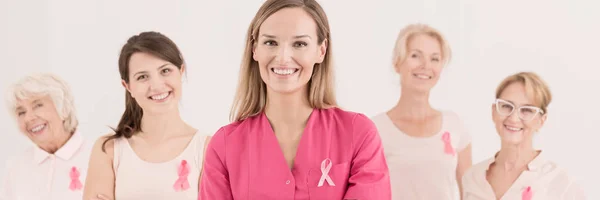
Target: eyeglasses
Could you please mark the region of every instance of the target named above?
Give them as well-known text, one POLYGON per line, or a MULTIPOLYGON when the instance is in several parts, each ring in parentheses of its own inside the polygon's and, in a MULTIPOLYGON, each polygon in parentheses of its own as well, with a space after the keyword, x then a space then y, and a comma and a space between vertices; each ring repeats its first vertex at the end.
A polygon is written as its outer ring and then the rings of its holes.
POLYGON ((521 106, 517 108, 514 104, 505 100, 500 99, 496 99, 495 103, 496 111, 500 114, 504 116, 509 116, 515 111, 515 107, 518 112, 517 111, 518 116, 521 120, 528 121, 532 120, 536 115, 545 113, 540 108, 533 106, 521 106))

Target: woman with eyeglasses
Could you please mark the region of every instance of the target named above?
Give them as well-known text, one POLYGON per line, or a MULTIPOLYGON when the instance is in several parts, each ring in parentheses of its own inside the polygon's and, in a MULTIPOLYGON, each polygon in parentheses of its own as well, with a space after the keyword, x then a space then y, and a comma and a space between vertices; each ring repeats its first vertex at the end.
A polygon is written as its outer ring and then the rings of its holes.
POLYGON ((495 199, 510 200, 516 199, 529 200, 569 199, 578 200, 585 199, 581 189, 564 170, 548 159, 541 150, 533 149, 533 137, 544 124, 547 118, 547 108, 552 98, 551 93, 547 85, 537 74, 530 72, 520 72, 504 79, 496 90, 496 99, 492 107, 492 117, 501 140, 501 149, 491 158, 477 164, 468 170, 463 177, 463 200, 495 199))

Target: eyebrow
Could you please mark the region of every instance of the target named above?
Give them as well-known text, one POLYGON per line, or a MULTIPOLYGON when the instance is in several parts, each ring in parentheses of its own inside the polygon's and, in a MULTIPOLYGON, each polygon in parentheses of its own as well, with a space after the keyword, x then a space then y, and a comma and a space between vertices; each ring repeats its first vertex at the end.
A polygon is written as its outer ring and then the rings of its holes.
MULTIPOLYGON (((537 107, 537 106, 530 104, 525 104, 523 105, 518 105, 521 106, 526 106, 537 107)), ((503 99, 508 102, 509 102, 514 105, 516 104, 512 101, 503 99)))
MULTIPOLYGON (((169 65, 170 65, 170 63, 166 63, 162 65, 158 67, 157 66, 157 70, 159 70, 169 65)), ((137 72, 132 76, 135 76, 139 74, 147 73, 147 71, 139 71, 141 72, 137 72)))
MULTIPOLYGON (((312 39, 309 35, 303 34, 305 35, 300 35, 294 36, 295 39, 302 38, 307 38, 312 39)), ((276 36, 267 34, 263 34, 260 36, 264 37, 269 38, 277 38, 276 36)))
MULTIPOLYGON (((409 51, 416 51, 422 54, 424 53, 420 50, 418 49, 412 49, 409 51)), ((436 53, 438 52, 431 54, 433 55, 438 55, 439 57, 440 53, 436 53)))

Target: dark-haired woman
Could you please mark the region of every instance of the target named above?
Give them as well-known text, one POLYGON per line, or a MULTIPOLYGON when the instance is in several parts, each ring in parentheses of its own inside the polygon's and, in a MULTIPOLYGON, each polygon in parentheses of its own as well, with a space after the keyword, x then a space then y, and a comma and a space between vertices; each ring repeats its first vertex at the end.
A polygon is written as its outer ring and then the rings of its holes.
POLYGON ((163 199, 194 200, 198 198, 198 184, 202 168, 204 144, 211 138, 207 135, 199 133, 196 129, 185 123, 182 119, 179 112, 179 102, 182 95, 182 77, 186 69, 182 55, 174 42, 162 34, 155 32, 144 32, 130 38, 122 48, 119 60, 119 70, 123 85, 126 90, 126 108, 118 125, 111 134, 96 141, 91 154, 84 192, 84 199, 116 199, 120 200, 135 199, 163 199))

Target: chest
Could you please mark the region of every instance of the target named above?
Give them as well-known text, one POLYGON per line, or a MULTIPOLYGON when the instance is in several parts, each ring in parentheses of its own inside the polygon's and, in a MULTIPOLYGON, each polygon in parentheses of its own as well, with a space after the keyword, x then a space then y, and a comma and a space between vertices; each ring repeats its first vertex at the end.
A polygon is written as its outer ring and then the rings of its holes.
POLYGON ((73 200, 82 198, 83 185, 85 182, 87 168, 83 161, 79 162, 66 162, 59 160, 56 158, 50 158, 41 164, 33 166, 26 166, 18 168, 10 177, 11 183, 11 190, 15 195, 16 199, 58 199, 73 200), (73 171, 73 167, 75 167, 75 171, 73 171))
POLYGON ((442 127, 442 116, 434 116, 424 120, 408 120, 404 119, 392 120, 393 125, 399 130, 405 134, 414 137, 429 137, 434 135, 438 133, 442 127))
POLYGON ((292 159, 286 158, 286 154, 291 154, 293 145, 281 147, 280 142, 273 133, 267 131, 242 133, 240 138, 228 142, 228 146, 236 148, 227 148, 226 160, 231 187, 236 199, 342 199, 349 179, 351 162, 354 151, 351 130, 343 129, 313 129, 308 126, 297 143, 295 155, 292 159), (294 161, 291 168, 287 164, 288 159, 294 161), (291 150, 286 153, 284 149, 291 150))
POLYGON ((166 162, 171 160, 184 152, 189 145, 192 141, 193 135, 189 135, 191 136, 173 138, 163 142, 158 143, 156 142, 152 143, 139 137, 133 137, 127 141, 132 151, 141 159, 145 161, 155 163, 166 162))

